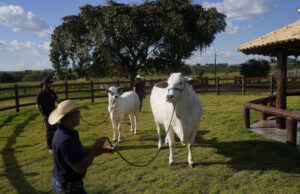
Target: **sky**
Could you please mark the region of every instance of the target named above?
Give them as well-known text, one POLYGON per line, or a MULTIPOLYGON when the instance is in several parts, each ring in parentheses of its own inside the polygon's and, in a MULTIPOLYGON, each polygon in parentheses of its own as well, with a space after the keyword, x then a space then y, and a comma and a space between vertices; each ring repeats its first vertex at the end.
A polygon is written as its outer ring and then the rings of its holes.
MULTIPOLYGON (((52 69, 52 65, 49 58, 51 35, 54 29, 62 23, 61 18, 70 15, 77 15, 81 6, 88 4, 96 6, 105 4, 106 0, 0 0, 0 71, 13 71, 36 70, 52 69)), ((214 56, 216 52, 216 63, 240 64, 252 58, 269 58, 262 56, 247 55, 236 51, 236 47, 240 45, 292 23, 300 19, 300 13, 297 12, 300 7, 300 0, 215 0, 211 1, 205 0, 194 0, 193 4, 201 4, 204 8, 216 7, 219 12, 223 13, 227 16, 226 20, 227 26, 224 32, 217 34, 211 46, 202 51, 195 51, 192 57, 185 62, 192 65, 201 64, 214 63, 214 56)), ((138 4, 143 0, 115 0, 116 2, 121 3, 138 4)))

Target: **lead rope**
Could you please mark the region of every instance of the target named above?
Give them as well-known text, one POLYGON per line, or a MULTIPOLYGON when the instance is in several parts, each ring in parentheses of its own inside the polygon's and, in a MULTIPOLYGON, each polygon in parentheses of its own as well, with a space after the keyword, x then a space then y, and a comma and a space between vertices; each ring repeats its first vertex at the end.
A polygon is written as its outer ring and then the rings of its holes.
POLYGON ((115 102, 115 99, 112 104, 111 108, 105 119, 101 122, 97 124, 93 124, 88 122, 84 119, 83 118, 81 115, 80 119, 89 126, 98 126, 104 123, 105 123, 109 116, 113 108, 113 106, 115 102))
MULTIPOLYGON (((144 167, 150 165, 157 157, 161 150, 161 148, 159 148, 157 152, 153 158, 148 162, 144 164, 135 164, 129 161, 117 150, 116 151, 121 158, 130 165, 136 167, 144 167)), ((166 133, 166 137, 168 133, 170 128, 173 117, 175 110, 175 105, 173 105, 173 110, 172 114, 168 128, 168 129, 166 133)), ((110 145, 113 146, 113 144, 111 142, 108 137, 105 137, 110 145)))

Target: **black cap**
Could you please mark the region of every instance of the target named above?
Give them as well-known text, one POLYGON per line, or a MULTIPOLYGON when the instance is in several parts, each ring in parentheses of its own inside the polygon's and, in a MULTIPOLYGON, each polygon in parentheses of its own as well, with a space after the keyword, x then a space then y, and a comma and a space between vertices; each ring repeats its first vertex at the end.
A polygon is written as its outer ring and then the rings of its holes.
POLYGON ((43 78, 42 83, 53 83, 54 81, 48 76, 47 76, 43 78))

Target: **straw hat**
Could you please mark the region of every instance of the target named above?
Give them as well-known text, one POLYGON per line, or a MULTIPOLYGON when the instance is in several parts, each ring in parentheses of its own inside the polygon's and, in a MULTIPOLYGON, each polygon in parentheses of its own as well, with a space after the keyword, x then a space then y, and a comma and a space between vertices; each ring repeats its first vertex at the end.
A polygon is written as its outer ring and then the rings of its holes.
POLYGON ((66 100, 60 103, 59 103, 56 109, 52 111, 48 119, 49 124, 54 125, 56 123, 67 114, 79 108, 79 107, 74 101, 70 100, 66 100))
POLYGON ((143 76, 139 75, 137 75, 136 78, 139 79, 145 78, 143 76))

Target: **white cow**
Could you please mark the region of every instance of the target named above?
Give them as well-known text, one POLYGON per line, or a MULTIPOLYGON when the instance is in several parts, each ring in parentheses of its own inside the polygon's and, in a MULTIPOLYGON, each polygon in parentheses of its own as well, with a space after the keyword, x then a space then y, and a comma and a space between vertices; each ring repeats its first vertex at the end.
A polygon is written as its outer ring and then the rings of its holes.
POLYGON ((112 123, 113 131, 113 141, 116 141, 116 123, 117 119, 119 121, 118 128, 119 133, 118 136, 118 142, 121 142, 122 137, 121 136, 121 130, 122 120, 129 115, 131 126, 131 132, 135 131, 134 132, 134 134, 137 134, 137 127, 139 107, 139 99, 138 95, 134 92, 132 91, 126 92, 124 93, 120 96, 117 90, 119 89, 115 88, 116 87, 111 87, 107 90, 108 94, 108 100, 109 102, 108 111, 110 111, 110 118, 112 123), (133 131, 133 129, 133 120, 134 118, 135 126, 133 131))
POLYGON ((158 137, 158 147, 161 148, 163 143, 161 137, 161 125, 164 125, 166 132, 169 126, 173 109, 175 107, 174 115, 171 123, 170 128, 166 137, 166 143, 168 143, 170 148, 169 163, 171 165, 175 165, 174 158, 175 138, 175 134, 180 138, 182 145, 187 145, 188 149, 188 162, 190 167, 195 167, 192 154, 192 146, 194 142, 200 122, 200 119, 202 115, 202 103, 190 84, 193 80, 188 78, 184 76, 180 73, 172 73, 167 81, 163 81, 158 83, 154 86, 150 97, 150 101, 152 110, 157 127, 158 137))

